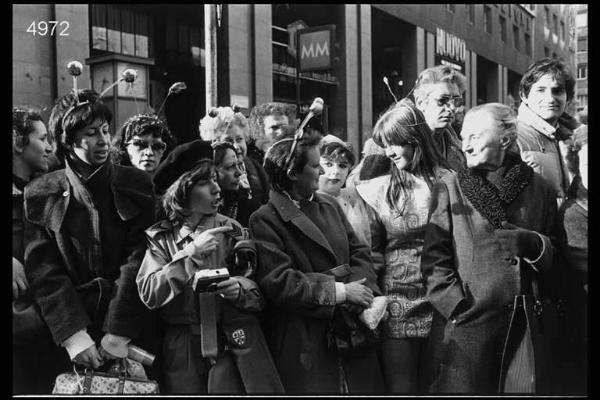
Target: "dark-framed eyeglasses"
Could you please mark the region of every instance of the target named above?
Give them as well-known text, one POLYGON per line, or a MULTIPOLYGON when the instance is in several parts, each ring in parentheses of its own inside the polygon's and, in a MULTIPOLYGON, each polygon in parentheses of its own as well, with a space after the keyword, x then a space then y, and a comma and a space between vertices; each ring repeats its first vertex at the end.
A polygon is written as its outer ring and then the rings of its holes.
POLYGON ((133 139, 126 143, 128 146, 129 144, 133 145, 137 149, 141 151, 147 149, 149 146, 153 151, 157 152, 166 150, 167 145, 163 142, 155 142, 151 144, 144 140, 138 139, 133 139))
POLYGON ((452 104, 455 107, 459 107, 464 104, 464 100, 462 96, 442 96, 439 98, 435 99, 436 103, 440 107, 452 104))

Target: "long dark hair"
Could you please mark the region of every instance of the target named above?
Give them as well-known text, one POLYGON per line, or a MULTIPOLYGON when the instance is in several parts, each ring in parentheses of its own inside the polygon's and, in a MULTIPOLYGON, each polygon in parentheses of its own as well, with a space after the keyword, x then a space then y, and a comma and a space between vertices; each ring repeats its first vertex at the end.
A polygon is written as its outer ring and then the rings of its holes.
POLYGON ((374 128, 373 135, 374 142, 380 146, 384 147, 384 142, 395 145, 411 145, 414 150, 413 157, 405 170, 400 170, 394 165, 391 172, 391 182, 386 197, 389 207, 403 213, 404 205, 397 204, 403 193, 407 198, 412 188, 411 182, 406 175, 407 172, 424 179, 431 189, 437 178, 439 168, 451 169, 446 160, 441 157, 432 140, 432 133, 427 124, 423 115, 411 100, 403 99, 403 100, 389 108, 378 120, 374 128))

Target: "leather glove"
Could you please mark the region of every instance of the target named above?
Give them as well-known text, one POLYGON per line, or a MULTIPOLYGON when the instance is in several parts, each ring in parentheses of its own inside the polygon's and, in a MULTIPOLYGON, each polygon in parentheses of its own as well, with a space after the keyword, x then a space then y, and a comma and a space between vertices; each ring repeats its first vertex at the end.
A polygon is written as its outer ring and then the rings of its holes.
POLYGON ((524 257, 530 259, 535 259, 539 257, 542 249, 543 244, 541 239, 536 232, 518 227, 505 221, 502 224, 503 229, 496 230, 495 233, 496 238, 500 241, 504 249, 508 250, 512 254, 520 257, 524 257))

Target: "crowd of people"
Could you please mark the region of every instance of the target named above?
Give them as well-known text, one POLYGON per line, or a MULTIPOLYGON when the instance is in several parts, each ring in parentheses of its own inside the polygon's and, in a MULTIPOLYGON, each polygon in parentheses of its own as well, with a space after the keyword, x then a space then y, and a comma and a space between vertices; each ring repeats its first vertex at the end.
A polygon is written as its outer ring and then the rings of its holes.
POLYGON ((446 65, 421 71, 409 96, 394 103, 379 116, 358 160, 352 146, 314 124, 300 129, 296 107, 274 102, 256 105, 247 118, 236 105, 209 109, 192 141, 172 133, 172 122, 150 113, 133 116, 113 135, 111 111, 94 90, 75 90, 58 99, 46 124, 39 113, 26 107, 13 107, 13 393, 18 394, 50 394, 57 375, 76 366, 101 370, 127 357, 133 344, 157 356, 154 363, 138 369, 130 359, 131 375, 156 380, 163 394, 251 393, 330 394, 492 394, 496 393, 587 394, 587 125, 564 111, 574 95, 575 79, 563 61, 546 58, 531 64, 519 84, 521 103, 517 111, 498 102, 479 105, 463 114, 466 77, 446 65))

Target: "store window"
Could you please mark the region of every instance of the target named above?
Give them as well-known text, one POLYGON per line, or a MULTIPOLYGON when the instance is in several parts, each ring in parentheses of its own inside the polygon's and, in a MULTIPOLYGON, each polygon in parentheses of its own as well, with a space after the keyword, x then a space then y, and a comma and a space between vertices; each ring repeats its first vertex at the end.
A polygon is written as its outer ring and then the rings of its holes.
POLYGON ((147 58, 152 56, 153 51, 150 36, 152 21, 149 16, 134 9, 125 8, 121 6, 105 4, 90 4, 90 18, 92 23, 91 34, 91 41, 92 55, 100 55, 108 52, 147 58))
POLYGON ((502 16, 499 16, 500 34, 500 35, 502 42, 506 42, 506 18, 502 16))
POLYGON ((520 50, 520 45, 519 28, 517 25, 513 25, 513 33, 514 45, 515 49, 520 50))
POLYGON ((587 77, 587 70, 588 72, 587 64, 579 64, 577 68, 577 79, 586 79, 587 77))
POLYGON ((484 28, 485 32, 490 33, 492 33, 492 10, 490 6, 484 5, 484 28))

